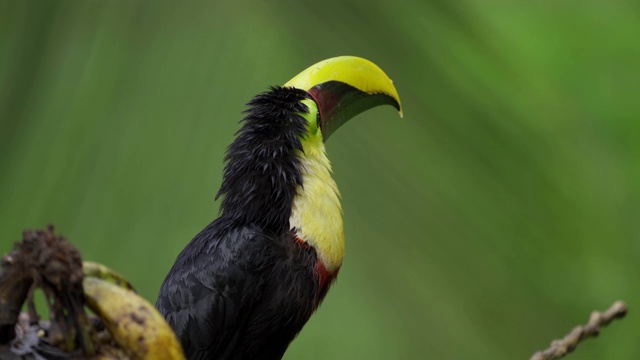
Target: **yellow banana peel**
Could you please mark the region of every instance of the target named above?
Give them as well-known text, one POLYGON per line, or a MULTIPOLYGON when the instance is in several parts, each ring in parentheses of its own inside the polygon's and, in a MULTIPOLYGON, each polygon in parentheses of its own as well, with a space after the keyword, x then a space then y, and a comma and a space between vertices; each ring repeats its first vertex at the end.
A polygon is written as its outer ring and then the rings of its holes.
POLYGON ((180 344, 171 328, 162 315, 151 304, 131 290, 111 282, 87 275, 82 282, 88 307, 100 317, 118 345, 133 359, 149 360, 153 359, 164 360, 179 360, 185 358, 180 344))

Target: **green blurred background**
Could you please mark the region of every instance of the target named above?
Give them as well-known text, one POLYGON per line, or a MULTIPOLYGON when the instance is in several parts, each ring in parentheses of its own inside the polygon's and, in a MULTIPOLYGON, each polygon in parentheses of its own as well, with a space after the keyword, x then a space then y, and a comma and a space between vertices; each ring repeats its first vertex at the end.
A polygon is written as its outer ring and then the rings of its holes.
POLYGON ((196 233, 217 215, 218 204, 213 198, 220 184, 224 152, 238 126, 243 104, 270 85, 281 84, 317 60, 344 54, 360 55, 377 63, 394 79, 403 101, 405 118, 401 121, 391 107, 375 109, 351 121, 333 136, 327 147, 343 197, 347 254, 339 279, 321 308, 290 347, 285 359, 524 359, 587 318, 590 310, 607 308, 616 298, 628 301, 631 316, 580 347, 571 359, 640 359, 640 287, 637 282, 640 269, 640 5, 637 1, 541 3, 478 1, 293 1, 183 2, 151 1, 1 1, 0 5, 0 252, 7 252, 24 230, 52 223, 80 249, 85 258, 111 265, 129 278, 146 298, 153 300, 176 255, 196 233))

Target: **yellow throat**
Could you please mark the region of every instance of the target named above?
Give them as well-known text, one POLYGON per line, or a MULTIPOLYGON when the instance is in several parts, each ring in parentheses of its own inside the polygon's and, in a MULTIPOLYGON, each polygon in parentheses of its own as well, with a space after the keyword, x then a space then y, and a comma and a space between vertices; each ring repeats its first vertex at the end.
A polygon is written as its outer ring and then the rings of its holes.
POLYGON ((322 134, 316 123, 317 105, 311 100, 302 101, 309 107, 310 113, 300 114, 308 120, 308 135, 302 139, 303 151, 300 155, 303 185, 297 187, 297 194, 294 198, 291 216, 289 222, 299 238, 314 247, 319 258, 330 273, 334 272, 341 266, 345 252, 345 245, 340 195, 336 184, 331 175, 331 164, 326 155, 322 134))

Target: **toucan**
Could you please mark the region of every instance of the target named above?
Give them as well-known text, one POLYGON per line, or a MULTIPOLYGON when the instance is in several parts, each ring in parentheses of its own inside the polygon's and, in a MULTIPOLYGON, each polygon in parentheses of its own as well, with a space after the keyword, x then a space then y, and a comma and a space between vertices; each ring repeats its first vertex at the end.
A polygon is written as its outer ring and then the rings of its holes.
POLYGON ((222 183, 216 198, 221 197, 220 215, 193 238, 180 254, 163 282, 156 305, 174 330, 188 359, 251 360, 280 360, 289 345, 321 303, 338 274, 345 254, 345 244, 340 196, 325 149, 324 143, 335 130, 357 114, 379 105, 392 105, 402 114, 400 98, 392 81, 377 65, 361 57, 341 56, 319 62, 306 69, 282 86, 274 86, 250 100, 236 137, 227 149, 222 183))

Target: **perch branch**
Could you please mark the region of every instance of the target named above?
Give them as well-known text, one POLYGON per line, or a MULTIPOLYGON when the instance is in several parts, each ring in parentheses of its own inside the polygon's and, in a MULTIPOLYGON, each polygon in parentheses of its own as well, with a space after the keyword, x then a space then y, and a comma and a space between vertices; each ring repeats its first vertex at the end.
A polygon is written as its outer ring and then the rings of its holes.
POLYGON ((600 333, 600 328, 606 326, 613 320, 619 318, 623 318, 627 312, 627 307, 623 301, 616 301, 610 308, 603 313, 596 311, 592 312, 588 323, 585 325, 576 326, 572 331, 563 338, 559 340, 553 340, 549 348, 535 353, 529 360, 552 360, 559 359, 563 357, 574 350, 581 341, 587 338, 596 336, 600 333))

